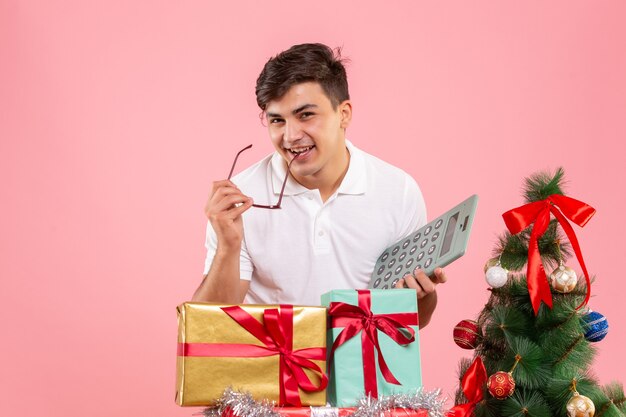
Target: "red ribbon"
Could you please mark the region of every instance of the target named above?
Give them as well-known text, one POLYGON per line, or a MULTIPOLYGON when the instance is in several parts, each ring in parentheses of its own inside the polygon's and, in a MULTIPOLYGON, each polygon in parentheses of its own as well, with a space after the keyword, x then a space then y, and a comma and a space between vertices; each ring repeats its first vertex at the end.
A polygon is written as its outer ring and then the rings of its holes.
POLYGON ((512 234, 516 234, 522 231, 534 223, 530 238, 528 255, 527 280, 530 297, 536 315, 542 301, 552 309, 552 298, 550 289, 542 262, 538 246, 538 238, 543 235, 549 226, 550 218, 550 211, 556 217, 569 239, 585 277, 587 285, 587 291, 585 299, 578 308, 586 304, 590 297, 590 280, 574 230, 567 220, 568 219, 583 228, 595 213, 594 208, 580 201, 562 195, 554 194, 544 200, 530 203, 506 212, 503 216, 506 225, 512 234))
POLYGON ((331 359, 337 348, 356 335, 361 332, 362 354, 364 378, 365 394, 378 399, 376 372, 376 363, 373 350, 377 350, 378 364, 385 380, 389 383, 401 385, 389 369, 382 354, 378 338, 379 329, 397 343, 401 345, 406 345, 415 341, 415 331, 409 326, 418 324, 418 313, 409 313, 373 314, 371 310, 371 295, 369 290, 358 290, 358 306, 339 302, 331 302, 329 309, 329 317, 331 317, 330 327, 344 327, 334 342, 331 351, 331 359))
MULTIPOLYGON (((346 417, 352 415, 356 411, 355 407, 348 408, 326 407, 309 407, 303 408, 281 407, 276 407, 272 410, 282 417, 308 417, 323 416, 346 417)), ((227 416, 222 416, 223 417, 229 417, 227 416)))
POLYGON ((307 348, 293 351, 293 307, 289 305, 281 305, 279 309, 264 309, 264 324, 262 324, 239 306, 222 307, 221 309, 246 330, 264 344, 265 346, 246 344, 210 343, 178 343, 178 356, 223 357, 259 357, 279 355, 280 405, 302 406, 298 388, 308 392, 314 392, 324 390, 328 383, 328 377, 317 364, 311 361, 313 359, 326 360, 326 348, 307 348), (303 370, 308 368, 321 377, 318 385, 314 384, 303 370))
POLYGON ((448 416, 461 417, 468 417, 473 415, 473 411, 475 407, 483 398, 483 387, 487 380, 486 370, 480 356, 477 356, 465 373, 462 379, 462 389, 464 394, 468 401, 467 403, 454 406, 447 414, 448 416))
MULTIPOLYGON (((274 408, 274 411, 282 417, 306 417, 325 416, 348 417, 354 414, 360 409, 353 407, 348 408, 326 407, 289 408, 284 407, 282 408, 274 408)), ((424 409, 392 408, 382 413, 387 417, 428 417, 428 410, 424 409)), ((223 413, 221 417, 236 417, 234 413, 228 414, 223 413)))

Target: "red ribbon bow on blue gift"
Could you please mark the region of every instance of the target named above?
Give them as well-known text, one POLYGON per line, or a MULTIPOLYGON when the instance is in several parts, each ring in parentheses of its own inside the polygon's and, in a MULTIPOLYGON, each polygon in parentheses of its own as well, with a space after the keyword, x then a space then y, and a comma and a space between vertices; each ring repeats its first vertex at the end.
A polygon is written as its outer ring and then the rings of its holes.
POLYGON ((516 234, 522 231, 534 223, 529 242, 527 273, 527 282, 532 305, 536 316, 542 301, 552 308, 552 297, 538 247, 538 238, 544 234, 550 223, 550 212, 556 217, 569 239, 586 279, 587 291, 585 299, 578 308, 586 304, 590 297, 590 280, 574 230, 567 220, 571 220, 582 228, 589 221, 596 211, 593 207, 572 198, 557 194, 554 194, 543 200, 527 204, 506 212, 502 215, 510 233, 516 234))
POLYGON ((330 327, 344 327, 334 342, 330 353, 332 358, 334 351, 345 342, 360 333, 361 333, 365 394, 374 398, 378 397, 376 374, 376 363, 373 350, 377 350, 378 363, 382 374, 386 382, 398 385, 402 385, 394 376, 388 367, 382 354, 378 339, 378 331, 382 331, 398 344, 406 345, 415 341, 415 332, 409 325, 418 325, 418 316, 416 312, 406 313, 374 314, 371 310, 371 295, 369 290, 358 290, 358 306, 340 302, 330 302, 329 313, 331 320, 330 327))

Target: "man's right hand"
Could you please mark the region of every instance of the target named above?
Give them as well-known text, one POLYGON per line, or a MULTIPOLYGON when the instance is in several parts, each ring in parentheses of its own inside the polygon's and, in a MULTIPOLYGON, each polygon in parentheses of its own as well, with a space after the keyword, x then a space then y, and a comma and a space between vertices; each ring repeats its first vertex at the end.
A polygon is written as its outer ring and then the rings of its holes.
POLYGON ((253 202, 251 198, 243 194, 231 180, 222 180, 214 182, 211 194, 205 207, 205 212, 216 234, 218 242, 218 251, 223 251, 240 250, 243 237, 243 223, 241 215, 252 206, 253 202))
POLYGON ((251 283, 247 280, 242 280, 240 276, 240 254, 243 237, 243 227, 242 214, 252 206, 252 198, 245 196, 231 180, 214 181, 211 193, 205 207, 205 212, 217 237, 217 249, 208 273, 204 277, 202 282, 195 292, 192 299, 194 301, 236 304, 242 303, 251 283))

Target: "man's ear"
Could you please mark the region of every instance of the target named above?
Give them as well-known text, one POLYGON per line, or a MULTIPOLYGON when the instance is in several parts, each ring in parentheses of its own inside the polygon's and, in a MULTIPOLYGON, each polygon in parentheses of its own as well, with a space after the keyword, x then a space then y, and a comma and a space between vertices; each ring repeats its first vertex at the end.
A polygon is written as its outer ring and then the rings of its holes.
POLYGON ((340 114, 341 122, 340 126, 345 129, 349 126, 352 116, 352 105, 350 100, 346 100, 339 104, 339 109, 338 110, 340 114))

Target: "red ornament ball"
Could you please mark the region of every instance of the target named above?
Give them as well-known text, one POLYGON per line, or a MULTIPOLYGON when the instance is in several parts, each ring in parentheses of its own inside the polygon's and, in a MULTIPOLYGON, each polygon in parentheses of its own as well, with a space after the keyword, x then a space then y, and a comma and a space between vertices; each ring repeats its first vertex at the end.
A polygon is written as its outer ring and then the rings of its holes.
POLYGON ((487 382, 487 387, 490 394, 497 399, 503 400, 509 397, 514 393, 515 387, 515 381, 511 374, 503 371, 500 371, 490 376, 487 382))
POLYGON ((474 349, 477 345, 479 337, 478 325, 475 321, 471 320, 463 320, 454 327, 453 333, 453 337, 456 344, 460 347, 464 349, 474 349))

